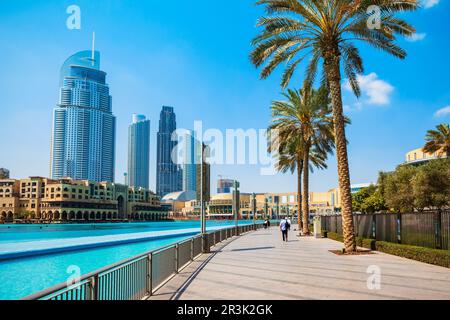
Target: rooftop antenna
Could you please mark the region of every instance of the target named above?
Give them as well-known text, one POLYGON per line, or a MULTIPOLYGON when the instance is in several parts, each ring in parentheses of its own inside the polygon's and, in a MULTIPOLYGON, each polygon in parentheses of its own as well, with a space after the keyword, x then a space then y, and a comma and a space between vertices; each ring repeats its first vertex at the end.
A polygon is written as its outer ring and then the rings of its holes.
POLYGON ((93 32, 92 45, 92 54, 91 58, 92 62, 92 66, 94 66, 95 60, 95 31, 93 32))

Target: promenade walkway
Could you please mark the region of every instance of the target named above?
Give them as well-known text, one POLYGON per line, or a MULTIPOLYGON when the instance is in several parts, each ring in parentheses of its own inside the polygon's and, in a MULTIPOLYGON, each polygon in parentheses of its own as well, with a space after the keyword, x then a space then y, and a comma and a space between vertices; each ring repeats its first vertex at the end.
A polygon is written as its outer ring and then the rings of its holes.
POLYGON ((277 227, 266 230, 260 230, 228 241, 220 245, 209 255, 205 255, 184 270, 156 293, 151 299, 178 299, 182 300, 219 299, 235 300, 254 299, 258 300, 267 299, 283 300, 290 299, 450 299, 450 269, 436 266, 381 253, 356 256, 338 256, 328 251, 342 248, 342 244, 333 240, 308 237, 299 238, 291 231, 289 243, 282 243, 277 227), (366 284, 370 275, 367 271, 370 266, 377 266, 381 272, 381 286, 379 290, 370 290, 366 284))

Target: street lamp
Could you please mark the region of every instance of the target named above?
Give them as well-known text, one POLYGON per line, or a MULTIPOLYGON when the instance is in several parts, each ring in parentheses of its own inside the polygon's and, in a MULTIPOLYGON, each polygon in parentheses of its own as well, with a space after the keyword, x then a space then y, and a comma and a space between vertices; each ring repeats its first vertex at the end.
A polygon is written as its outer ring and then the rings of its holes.
POLYGON ((210 248, 208 243, 208 239, 206 231, 206 218, 205 213, 204 192, 204 180, 203 176, 204 156, 204 146, 202 141, 201 143, 201 149, 200 170, 200 209, 201 229, 202 245, 203 249, 203 253, 208 253, 210 252, 210 248))
POLYGON ((240 185, 238 181, 235 180, 233 183, 233 190, 232 203, 232 207, 235 225, 236 233, 236 235, 239 235, 238 220, 238 216, 240 201, 239 193, 239 189, 240 185))
POLYGON ((253 225, 256 225, 256 216, 257 212, 256 203, 256 195, 254 192, 252 195, 252 203, 253 219, 253 225))

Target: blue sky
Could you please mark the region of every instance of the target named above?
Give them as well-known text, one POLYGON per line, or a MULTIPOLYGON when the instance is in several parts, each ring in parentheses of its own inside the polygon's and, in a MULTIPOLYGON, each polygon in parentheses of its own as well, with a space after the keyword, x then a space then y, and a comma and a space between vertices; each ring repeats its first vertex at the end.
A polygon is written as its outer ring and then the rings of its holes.
MULTIPOLYGON (((264 129, 270 121, 270 101, 280 98, 279 71, 267 80, 260 81, 258 71, 249 63, 250 41, 257 32, 255 21, 263 12, 250 0, 231 0, 224 2, 207 0, 189 1, 98 0, 92 1, 0 0, 0 13, 0 167, 9 168, 13 177, 19 178, 34 175, 48 176, 52 111, 58 100, 59 68, 66 58, 75 52, 90 48, 92 30, 96 32, 98 49, 102 55, 101 67, 108 73, 107 79, 113 98, 113 111, 117 118, 116 181, 123 182, 122 174, 126 170, 127 130, 133 112, 144 114, 151 120, 151 187, 155 187, 156 136, 159 114, 162 105, 174 106, 179 127, 192 128, 195 120, 202 120, 204 128, 231 129, 264 129), (73 3, 81 8, 81 30, 69 30, 66 26, 66 8, 73 3)), ((350 166, 353 183, 376 181, 379 170, 391 170, 403 161, 406 151, 422 146, 426 131, 439 123, 450 121, 450 94, 447 78, 450 73, 449 59, 450 5, 448 1, 426 0, 430 7, 406 16, 418 30, 416 41, 400 39, 400 43, 410 54, 403 62, 371 48, 361 47, 366 69, 361 79, 364 91, 363 97, 358 101, 344 88, 344 104, 353 124, 348 128, 350 166)), ((217 175, 240 179, 242 191, 269 192, 295 191, 296 181, 292 175, 261 176, 259 165, 229 165, 212 167, 212 186, 214 191, 217 175)), ((328 170, 314 173, 311 178, 311 190, 324 191, 337 186, 336 161, 331 156, 328 170)), ((293 79, 292 86, 303 82, 300 70, 293 79)))

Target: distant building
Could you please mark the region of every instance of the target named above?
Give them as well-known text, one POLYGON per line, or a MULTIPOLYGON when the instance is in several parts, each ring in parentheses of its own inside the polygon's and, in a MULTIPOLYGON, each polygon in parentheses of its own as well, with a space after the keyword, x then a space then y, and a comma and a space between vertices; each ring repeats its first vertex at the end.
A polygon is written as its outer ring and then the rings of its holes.
POLYGON ((10 175, 10 174, 9 170, 8 170, 4 168, 0 168, 0 179, 9 179, 10 175))
POLYGON ((59 179, 69 177, 77 180, 104 181, 113 182, 115 166, 115 134, 116 120, 112 113, 112 100, 106 80, 106 73, 100 70, 100 52, 81 51, 68 58, 63 64, 60 74, 60 95, 59 102, 53 113, 53 127, 52 131, 50 169, 52 179, 59 179))
POLYGON ((196 172, 197 168, 196 164, 198 164, 200 159, 198 155, 199 153, 198 151, 200 147, 201 143, 195 139, 194 132, 191 130, 186 130, 181 137, 181 141, 178 147, 180 147, 182 151, 182 157, 181 161, 182 173, 182 191, 191 191, 196 192, 197 188, 197 183, 196 172))
POLYGON ((406 164, 417 165, 425 163, 431 160, 439 159, 442 158, 446 158, 448 155, 444 152, 436 152, 432 154, 428 153, 425 153, 422 148, 421 148, 410 151, 406 155, 406 164))
POLYGON ((352 194, 357 193, 362 190, 362 189, 367 188, 373 185, 376 185, 376 183, 360 183, 362 184, 357 184, 351 185, 351 192, 352 194))
POLYGON ((149 188, 150 149, 150 120, 146 120, 145 116, 133 114, 132 123, 129 127, 128 132, 128 185, 135 187, 139 187, 147 189, 149 188))
POLYGON ((55 180, 42 177, 31 177, 27 179, 0 179, 0 222, 11 222, 15 219, 30 220, 37 222, 84 222, 89 221, 93 222, 110 221, 147 221, 167 219, 168 213, 161 205, 159 197, 147 189, 131 187, 124 185, 107 182, 96 182, 84 180, 62 179, 55 180))
POLYGON ((157 194, 162 197, 169 193, 183 190, 182 189, 182 183, 183 179, 182 175, 182 171, 177 164, 173 162, 172 153, 175 149, 177 145, 176 139, 172 139, 172 135, 176 129, 176 118, 173 107, 163 106, 160 116, 159 125, 159 130, 157 136, 157 161, 156 186, 157 194))
POLYGON ((233 188, 234 180, 230 179, 219 179, 217 183, 217 192, 218 194, 227 193, 231 193, 231 189, 233 188))

